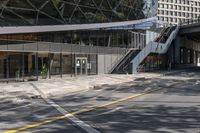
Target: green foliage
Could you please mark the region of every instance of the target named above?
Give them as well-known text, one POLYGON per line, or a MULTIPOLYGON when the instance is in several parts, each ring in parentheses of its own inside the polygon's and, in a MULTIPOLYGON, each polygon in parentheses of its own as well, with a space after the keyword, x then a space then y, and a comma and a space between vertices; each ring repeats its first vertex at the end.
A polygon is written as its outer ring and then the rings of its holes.
POLYGON ((42 67, 41 74, 43 78, 47 78, 47 76, 48 70, 46 65, 45 63, 42 67))

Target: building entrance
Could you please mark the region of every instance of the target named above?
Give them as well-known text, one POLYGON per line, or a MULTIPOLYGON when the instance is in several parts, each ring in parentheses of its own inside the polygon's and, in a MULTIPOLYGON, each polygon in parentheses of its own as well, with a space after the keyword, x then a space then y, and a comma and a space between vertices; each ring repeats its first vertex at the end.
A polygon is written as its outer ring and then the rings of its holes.
POLYGON ((75 74, 78 75, 87 75, 88 74, 87 67, 88 62, 86 57, 76 57, 75 64, 75 74))

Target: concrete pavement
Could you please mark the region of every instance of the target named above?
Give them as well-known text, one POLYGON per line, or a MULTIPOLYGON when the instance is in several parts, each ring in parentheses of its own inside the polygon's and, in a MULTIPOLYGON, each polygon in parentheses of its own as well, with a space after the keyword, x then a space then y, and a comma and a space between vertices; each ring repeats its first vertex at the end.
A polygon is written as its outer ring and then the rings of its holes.
MULTIPOLYGON (((49 92, 45 94, 54 102, 68 112, 75 112, 97 106, 108 104, 111 102, 126 98, 132 95, 136 95, 152 89, 161 89, 161 90, 145 95, 114 104, 93 110, 92 111, 75 114, 76 117, 93 128, 100 132, 111 133, 136 133, 167 132, 193 132, 200 132, 200 119, 198 114, 200 113, 200 91, 199 72, 184 72, 179 74, 162 77, 156 74, 153 74, 147 78, 140 78, 145 75, 134 77, 138 80, 129 79, 124 75, 121 77, 115 75, 104 77, 100 79, 114 84, 107 84, 99 85, 95 84, 96 87, 92 88, 88 87, 88 89, 75 92, 71 91, 61 94, 57 93, 53 95, 49 92)), ((0 131, 5 131, 19 127, 23 127, 31 124, 43 122, 47 120, 52 120, 56 117, 62 117, 62 114, 50 105, 40 98, 34 99, 27 99, 25 98, 18 103, 2 98, 0 106, 2 107, 0 111, 0 131)), ((36 126, 32 128, 21 132, 70 132, 74 133, 83 131, 75 124, 65 117, 65 118, 36 126)), ((45 90, 42 86, 43 82, 35 82, 37 85, 45 90)), ((53 80, 57 80, 57 84, 65 82, 62 80, 52 79, 53 80)), ((95 77, 91 77, 92 81, 94 81, 95 77)), ((92 83, 88 80, 87 84, 92 83)), ((96 77, 96 81, 100 80, 96 77)), ((52 84, 52 91, 54 89, 52 84)))

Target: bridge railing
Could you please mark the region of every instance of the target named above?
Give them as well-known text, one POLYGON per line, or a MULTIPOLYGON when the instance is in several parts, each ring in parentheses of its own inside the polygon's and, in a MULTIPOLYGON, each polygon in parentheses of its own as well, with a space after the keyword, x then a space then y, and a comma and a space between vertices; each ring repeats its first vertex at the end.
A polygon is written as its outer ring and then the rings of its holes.
POLYGON ((0 51, 7 51, 24 52, 42 52, 59 53, 82 53, 99 54, 117 54, 122 53, 128 49, 126 48, 115 47, 97 46, 93 46, 83 45, 64 43, 46 42, 24 42, 26 43, 16 44, 1 44, 0 47, 0 51))
POLYGON ((182 26, 187 25, 196 24, 200 23, 200 17, 196 18, 198 19, 188 19, 180 22, 181 27, 182 26))

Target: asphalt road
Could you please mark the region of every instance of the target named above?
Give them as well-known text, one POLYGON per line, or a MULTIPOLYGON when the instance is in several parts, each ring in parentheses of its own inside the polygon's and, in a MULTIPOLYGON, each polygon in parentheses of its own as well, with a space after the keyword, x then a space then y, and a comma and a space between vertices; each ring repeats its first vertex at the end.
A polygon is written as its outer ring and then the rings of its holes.
MULTIPOLYGON (((109 86, 109 85, 98 86, 90 90, 67 94, 62 97, 51 97, 50 99, 66 111, 71 112, 75 112, 93 107, 91 111, 85 111, 75 114, 75 116, 98 131, 104 133, 152 133, 158 132, 165 133, 180 133, 184 132, 191 133, 200 133, 200 84, 199 80, 194 73, 181 73, 176 75, 177 77, 146 79, 139 79, 133 82, 122 84, 109 86), (160 89, 160 90, 144 95, 120 101, 118 99, 123 99, 133 95, 140 94, 151 89, 160 89), (187 79, 187 74, 188 74, 196 79, 187 79), (107 105, 102 108, 93 108, 99 106, 103 105, 107 104, 107 105), (113 101, 119 101, 117 102, 113 103, 113 101), (108 104, 106 103, 112 103, 114 104, 108 104), (177 76, 180 75, 180 78, 177 76)), ((63 133, 79 133, 85 131, 75 123, 67 118, 60 119, 54 121, 53 119, 58 116, 62 116, 62 114, 49 104, 42 99, 25 99, 17 102, 7 100, 5 99, 0 99, 0 131, 7 131, 35 123, 42 122, 46 120, 53 120, 53 121, 20 131, 21 132, 25 132, 42 133, 46 132, 63 133)))

